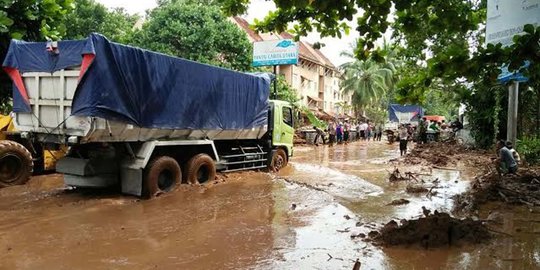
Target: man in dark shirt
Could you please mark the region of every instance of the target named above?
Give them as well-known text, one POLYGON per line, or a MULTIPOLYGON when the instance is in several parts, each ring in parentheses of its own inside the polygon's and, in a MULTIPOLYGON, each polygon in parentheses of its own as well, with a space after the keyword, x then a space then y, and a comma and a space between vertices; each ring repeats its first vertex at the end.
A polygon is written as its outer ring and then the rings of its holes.
POLYGON ((506 142, 502 141, 499 141, 497 146, 498 152, 497 164, 498 164, 497 168, 499 172, 499 173, 508 174, 508 173, 515 174, 517 171, 518 167, 517 163, 514 158, 512 152, 506 146, 506 142))
POLYGON ((313 128, 316 132, 316 135, 314 141, 314 143, 317 147, 318 145, 318 141, 319 137, 321 137, 324 145, 325 143, 326 145, 326 140, 325 135, 323 130, 315 126, 313 126, 313 128))

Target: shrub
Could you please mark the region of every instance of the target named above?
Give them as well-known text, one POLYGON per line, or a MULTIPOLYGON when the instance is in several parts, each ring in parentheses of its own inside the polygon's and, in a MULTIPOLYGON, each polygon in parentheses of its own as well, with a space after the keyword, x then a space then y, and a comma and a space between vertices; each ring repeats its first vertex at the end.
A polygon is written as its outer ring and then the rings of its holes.
POLYGON ((532 164, 536 164, 540 163, 540 137, 525 137, 520 140, 519 141, 517 145, 517 150, 520 155, 527 163, 532 164))

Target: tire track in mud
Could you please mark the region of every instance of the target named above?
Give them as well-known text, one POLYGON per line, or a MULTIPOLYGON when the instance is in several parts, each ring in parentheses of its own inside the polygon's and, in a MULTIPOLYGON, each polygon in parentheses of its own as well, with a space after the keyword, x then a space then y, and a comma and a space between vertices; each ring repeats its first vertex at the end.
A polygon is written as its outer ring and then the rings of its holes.
POLYGON ((383 193, 383 188, 354 175, 344 173, 336 169, 320 165, 301 163, 292 163, 293 170, 290 173, 277 176, 277 178, 289 183, 294 184, 315 190, 327 193, 337 199, 343 199, 349 201, 360 201, 370 196, 377 196, 383 193))

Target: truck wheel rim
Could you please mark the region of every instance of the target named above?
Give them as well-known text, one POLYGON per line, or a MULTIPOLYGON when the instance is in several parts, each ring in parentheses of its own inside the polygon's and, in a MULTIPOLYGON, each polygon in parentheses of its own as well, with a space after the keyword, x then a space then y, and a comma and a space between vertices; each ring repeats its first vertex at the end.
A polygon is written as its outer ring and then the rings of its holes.
POLYGON ((165 170, 161 172, 158 177, 158 188, 161 190, 166 192, 170 190, 172 187, 174 183, 173 174, 172 172, 168 170, 165 170))
POLYGON ((18 175, 22 169, 23 165, 22 166, 22 161, 18 156, 10 154, 9 154, 2 156, 0 159, 0 180, 4 182, 9 183, 14 181, 17 179, 18 175))
POLYGON ((209 170, 204 166, 203 166, 198 170, 197 175, 197 179, 199 183, 203 183, 209 180, 209 170))

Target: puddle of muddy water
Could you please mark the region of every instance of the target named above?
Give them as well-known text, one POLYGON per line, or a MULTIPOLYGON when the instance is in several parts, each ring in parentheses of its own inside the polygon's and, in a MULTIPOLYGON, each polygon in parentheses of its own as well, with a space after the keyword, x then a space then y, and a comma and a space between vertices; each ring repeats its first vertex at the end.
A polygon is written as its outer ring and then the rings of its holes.
MULTIPOLYGON (((333 195, 337 203, 352 213, 363 223, 380 225, 394 219, 418 217, 422 214, 421 207, 425 206, 432 210, 448 212, 453 208, 453 195, 465 192, 474 173, 467 171, 463 174, 456 170, 431 170, 428 177, 423 177, 428 185, 434 180, 439 179, 436 189, 437 194, 429 197, 424 194, 414 195, 405 192, 406 182, 389 183, 388 174, 394 167, 387 161, 398 157, 392 146, 384 145, 367 146, 363 143, 337 149, 328 148, 324 149, 317 148, 298 157, 299 165, 293 166, 294 170, 287 173, 287 177, 293 181, 307 182, 313 185, 326 182, 330 175, 341 176, 333 179, 332 183, 344 182, 348 189, 336 193, 323 185, 324 193, 333 195), (366 187, 377 187, 378 192, 371 192, 373 196, 357 195, 366 187), (398 206, 386 206, 390 201, 406 198, 410 203, 398 206), (356 196, 343 196, 348 193, 356 196), (308 170, 310 176, 305 175, 308 170)), ((346 257, 355 256, 348 251, 355 250, 363 263, 362 269, 540 269, 540 241, 536 241, 540 233, 540 214, 530 213, 527 208, 518 206, 514 208, 501 210, 505 218, 502 227, 489 227, 494 230, 513 235, 510 237, 497 233, 493 241, 483 245, 442 248, 431 250, 409 247, 378 248, 364 242, 355 240, 353 246, 346 247, 342 244, 338 248, 345 251, 346 257), (369 248, 368 252, 357 249, 362 247, 369 248)), ((310 263, 317 269, 350 269, 353 264, 333 263, 334 268, 322 262, 324 256, 320 255, 310 263)), ((303 233, 311 232, 313 238, 317 238, 317 227, 323 226, 315 221, 301 230, 296 230, 299 239, 303 233)), ((482 209, 479 214, 481 218, 486 218, 488 209, 482 209)), ((324 211, 322 207, 319 213, 322 221, 331 217, 324 218, 324 211)), ((297 255, 305 258, 300 263, 306 260, 304 253, 297 254, 302 248, 296 248, 297 255)), ((409 167, 404 170, 415 170, 409 167)))
POLYGON ((124 197, 117 194, 95 195, 64 191, 60 177, 55 175, 32 179, 29 185, 0 190, 0 269, 269 269, 352 269, 355 260, 359 258, 364 269, 538 269, 540 258, 540 214, 523 207, 503 208, 498 205, 490 205, 479 212, 479 218, 483 219, 496 210, 503 213, 500 225, 492 225, 492 229, 512 236, 499 235, 492 242, 482 245, 423 250, 416 248, 386 248, 376 247, 360 238, 351 239, 351 235, 367 232, 391 219, 409 218, 421 215, 421 206, 440 211, 449 211, 453 202, 450 197, 467 189, 469 177, 452 170, 433 170, 423 179, 428 183, 439 178, 437 194, 429 197, 424 194, 409 194, 405 192, 406 182, 389 183, 388 174, 395 166, 387 161, 398 157, 397 145, 361 142, 331 147, 303 147, 296 150, 292 164, 275 177, 265 173, 249 172, 229 175, 225 183, 203 187, 183 186, 180 190, 151 201, 140 201, 132 197, 124 197), (391 201, 402 198, 409 200, 408 204, 397 206, 387 206, 391 201))

